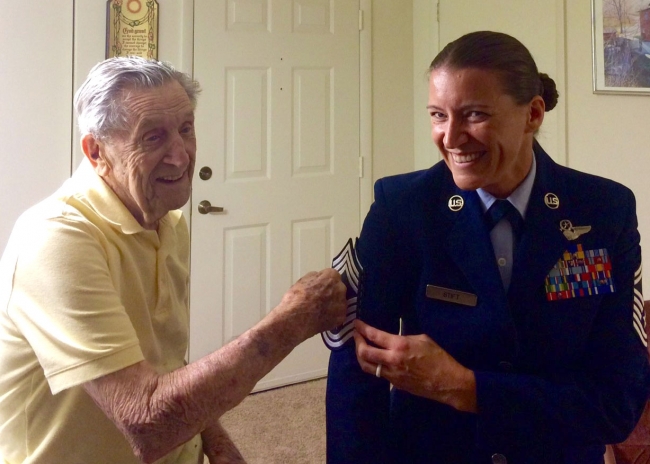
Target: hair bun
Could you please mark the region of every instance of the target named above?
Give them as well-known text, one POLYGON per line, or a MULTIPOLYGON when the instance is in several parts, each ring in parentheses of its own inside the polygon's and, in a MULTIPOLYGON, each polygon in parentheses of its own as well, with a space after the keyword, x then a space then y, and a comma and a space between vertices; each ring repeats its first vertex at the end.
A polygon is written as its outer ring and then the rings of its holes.
POLYGON ((552 110, 557 104, 559 95, 554 80, 544 73, 539 73, 539 76, 541 84, 541 95, 544 101, 545 105, 545 111, 547 112, 552 110))

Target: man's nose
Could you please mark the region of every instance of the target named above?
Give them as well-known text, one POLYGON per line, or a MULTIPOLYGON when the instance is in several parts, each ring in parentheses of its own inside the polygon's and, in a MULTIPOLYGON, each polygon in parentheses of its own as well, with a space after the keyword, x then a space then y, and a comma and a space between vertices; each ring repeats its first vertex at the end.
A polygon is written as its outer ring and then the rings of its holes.
POLYGON ((190 158, 190 154, 186 145, 185 141, 181 135, 177 134, 171 141, 168 151, 166 155, 165 160, 168 164, 183 168, 189 163, 190 158))
POLYGON ((444 146, 449 149, 459 147, 468 141, 469 138, 464 125, 462 122, 455 119, 449 119, 445 128, 445 134, 443 140, 444 146))

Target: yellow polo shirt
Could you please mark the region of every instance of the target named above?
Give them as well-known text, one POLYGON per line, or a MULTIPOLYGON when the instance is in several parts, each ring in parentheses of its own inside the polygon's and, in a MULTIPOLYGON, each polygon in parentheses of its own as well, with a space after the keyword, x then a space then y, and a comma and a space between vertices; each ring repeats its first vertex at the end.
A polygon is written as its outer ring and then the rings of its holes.
MULTIPOLYGON (((52 196, 26 211, 17 221, 0 264, 0 463, 126 464, 138 462, 125 438, 82 389, 83 383, 147 359, 161 374, 183 366, 188 340, 189 234, 180 211, 172 211, 161 220, 158 231, 144 230, 113 192, 85 160, 71 178, 52 196)), ((159 461, 166 463, 197 463, 202 459, 201 442, 198 436, 159 461)))

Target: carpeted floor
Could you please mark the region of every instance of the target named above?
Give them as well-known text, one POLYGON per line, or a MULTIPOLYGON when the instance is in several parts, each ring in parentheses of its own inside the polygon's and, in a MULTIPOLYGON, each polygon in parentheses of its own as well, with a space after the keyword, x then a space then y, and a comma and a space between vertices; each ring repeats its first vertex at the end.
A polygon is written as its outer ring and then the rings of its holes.
POLYGON ((325 397, 326 379, 313 381, 249 395, 242 403, 222 417, 222 423, 242 453, 248 464, 325 464, 325 397))
MULTIPOLYGON (((249 395, 242 403, 222 417, 222 423, 242 453, 248 464, 325 464, 325 398, 326 378, 313 381, 249 395)), ((606 455, 605 463, 615 463, 613 455, 606 455)))

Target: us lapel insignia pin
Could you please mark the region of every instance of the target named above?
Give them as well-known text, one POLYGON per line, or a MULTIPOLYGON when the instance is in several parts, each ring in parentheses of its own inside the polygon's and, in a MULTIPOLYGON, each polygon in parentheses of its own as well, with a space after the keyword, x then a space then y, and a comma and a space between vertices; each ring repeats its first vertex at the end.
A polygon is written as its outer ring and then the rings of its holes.
POLYGON ((450 210, 455 212, 459 211, 463 208, 464 204, 464 199, 459 195, 454 195, 449 199, 448 204, 448 206, 450 210))
POLYGON ((568 240, 575 240, 584 234, 591 230, 591 226, 578 226, 574 227, 571 222, 572 221, 566 220, 562 220, 560 223, 560 229, 568 240))
POLYGON ((547 193, 544 198, 544 201, 547 207, 551 209, 557 209, 559 206, 559 198, 553 193, 547 193))

